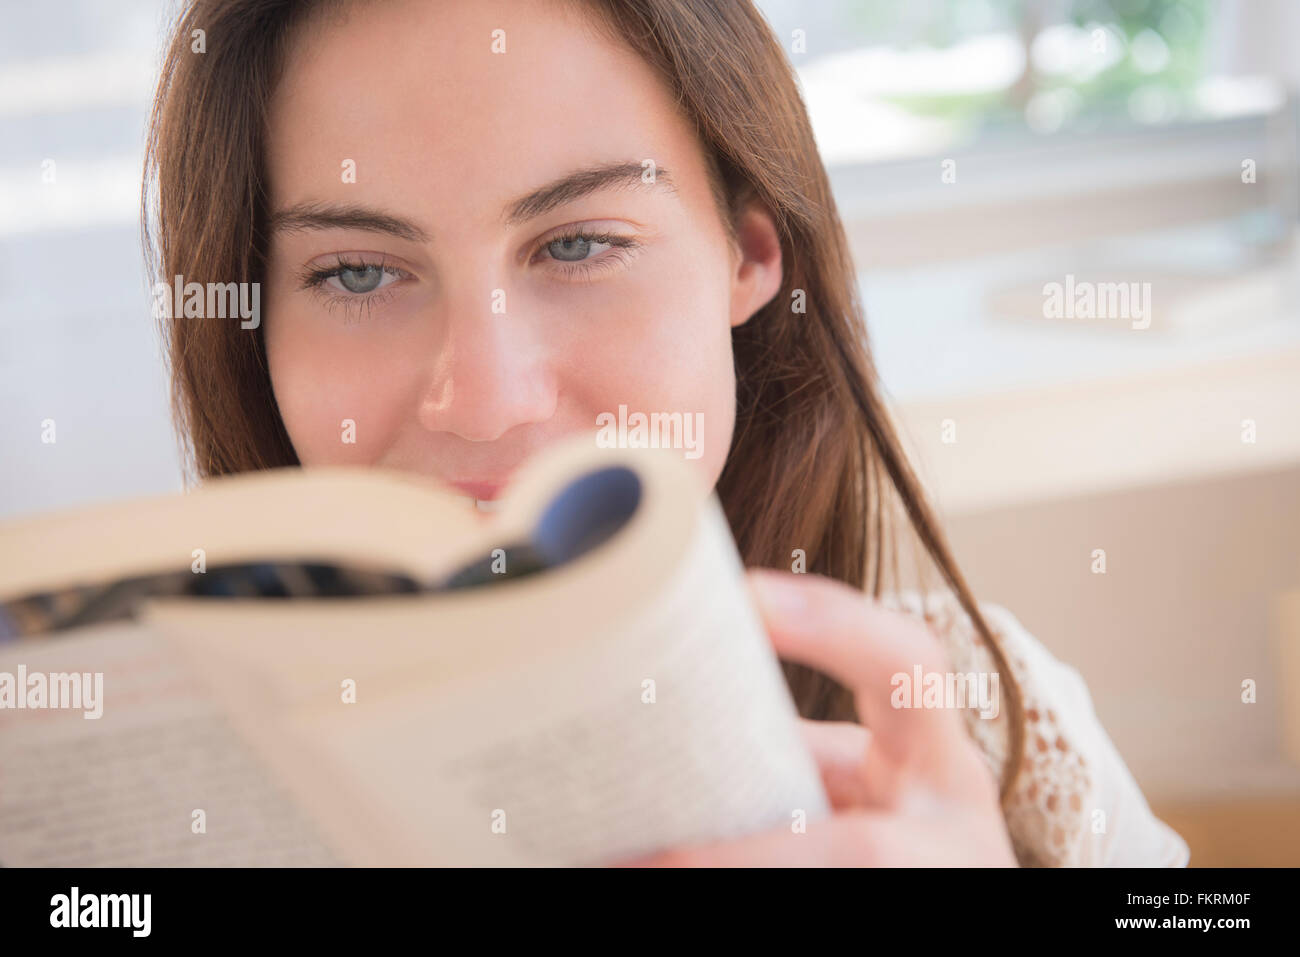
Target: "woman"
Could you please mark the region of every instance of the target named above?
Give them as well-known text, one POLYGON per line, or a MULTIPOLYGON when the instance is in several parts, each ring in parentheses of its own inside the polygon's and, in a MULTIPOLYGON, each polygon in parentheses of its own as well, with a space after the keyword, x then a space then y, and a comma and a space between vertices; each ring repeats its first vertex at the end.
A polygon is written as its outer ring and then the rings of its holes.
POLYGON ((417 471, 490 501, 529 454, 618 410, 684 412, 705 425, 698 465, 721 499, 746 565, 774 570, 801 556, 809 575, 754 571, 750 581, 806 728, 836 813, 798 837, 782 832, 661 855, 659 863, 1186 864, 1187 846, 1152 814, 1096 719, 1078 673, 1056 661, 1003 610, 975 603, 906 461, 878 391, 845 238, 787 58, 748 1, 648 0, 441 3, 194 0, 180 19, 161 76, 151 131, 145 213, 159 275, 192 281, 261 283, 263 322, 184 318, 166 320, 178 421, 200 478, 278 466, 352 463, 417 471), (1001 696, 997 716, 897 707, 892 677, 915 669, 997 674, 1001 696), (911 540, 933 563, 952 595, 899 593, 898 553, 911 540))

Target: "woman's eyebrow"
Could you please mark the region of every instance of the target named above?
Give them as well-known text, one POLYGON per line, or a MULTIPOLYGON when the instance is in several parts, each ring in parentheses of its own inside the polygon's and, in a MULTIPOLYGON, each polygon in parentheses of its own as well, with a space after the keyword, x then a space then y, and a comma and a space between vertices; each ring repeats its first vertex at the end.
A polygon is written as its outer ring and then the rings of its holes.
POLYGON ((335 229, 350 229, 390 234, 397 238, 414 242, 428 242, 428 234, 413 221, 372 208, 358 205, 342 205, 309 202, 298 204, 276 212, 270 217, 269 232, 335 229))
MULTIPOLYGON (((605 164, 573 171, 506 204, 502 216, 503 224, 510 226, 525 222, 597 191, 615 188, 663 188, 675 192, 677 188, 663 167, 653 168, 653 174, 646 179, 647 168, 638 162, 605 164)), ((372 207, 305 202, 277 211, 270 218, 270 232, 335 229, 350 229, 382 233, 413 242, 428 242, 429 234, 414 221, 372 207)))
POLYGON ((637 162, 603 164, 573 171, 507 204, 503 212, 503 223, 510 226, 524 222, 597 191, 614 188, 664 188, 676 192, 676 187, 665 168, 652 166, 648 168, 637 162))

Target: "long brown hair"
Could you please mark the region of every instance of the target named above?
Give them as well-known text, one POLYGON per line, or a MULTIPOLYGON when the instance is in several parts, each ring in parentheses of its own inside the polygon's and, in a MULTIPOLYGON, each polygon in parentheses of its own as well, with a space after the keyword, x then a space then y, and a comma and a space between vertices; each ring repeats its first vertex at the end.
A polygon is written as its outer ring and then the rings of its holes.
MULTIPOLYGON (((1025 730, 1021 692, 999 643, 981 614, 905 455, 878 387, 847 243, 790 63, 767 24, 748 0, 582 0, 592 26, 635 50, 656 69, 697 131, 729 233, 742 202, 757 200, 772 214, 780 236, 785 278, 779 295, 732 334, 737 380, 737 427, 717 490, 746 566, 789 567, 793 549, 803 549, 807 569, 882 596, 888 560, 898 584, 896 523, 900 517, 954 594, 993 656, 1007 694, 1012 736, 1000 791, 1006 803, 1020 769, 1025 730)), ((259 282, 263 280, 267 217, 264 159, 266 108, 295 26, 333 0, 192 0, 176 25, 162 69, 149 132, 142 216, 151 270, 164 280, 259 282), (192 53, 195 30, 204 30, 205 55, 192 53)), ((299 464, 273 397, 260 331, 241 330, 233 323, 163 322, 172 375, 174 412, 189 469, 200 478, 299 464)), ((852 693, 829 677, 803 665, 782 663, 798 712, 812 719, 857 720, 852 693)))

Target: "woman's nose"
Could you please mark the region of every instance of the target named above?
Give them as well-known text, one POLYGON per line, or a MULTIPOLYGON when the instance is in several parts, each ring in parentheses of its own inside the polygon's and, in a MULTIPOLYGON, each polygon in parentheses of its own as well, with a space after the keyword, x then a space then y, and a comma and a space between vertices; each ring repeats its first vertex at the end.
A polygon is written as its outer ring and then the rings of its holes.
POLYGON ((432 432, 448 432, 472 442, 492 442, 518 426, 547 422, 556 411, 557 387, 547 351, 534 323, 521 316, 497 313, 484 308, 459 310, 447 320, 438 354, 434 357, 430 379, 422 395, 418 412, 422 426, 432 432))

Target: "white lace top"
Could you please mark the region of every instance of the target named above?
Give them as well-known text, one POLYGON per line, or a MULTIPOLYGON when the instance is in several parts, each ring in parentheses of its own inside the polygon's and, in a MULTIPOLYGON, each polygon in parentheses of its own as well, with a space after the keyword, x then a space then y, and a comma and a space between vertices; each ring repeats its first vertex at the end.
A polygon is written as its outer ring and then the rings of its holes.
MULTIPOLYGON (((1086 685, 1078 671, 1056 659, 1004 607, 979 603, 989 627, 996 633, 1022 690, 1026 717, 1025 758, 1012 799, 1004 809, 1015 853, 1022 866, 1187 866, 1190 854, 1187 844, 1174 830, 1154 816, 1131 773, 1098 720, 1086 685)), ((883 604, 925 617, 946 648, 954 672, 995 672, 993 658, 953 594, 929 593, 923 610, 919 594, 913 591, 883 599, 883 604)), ((1007 758, 1009 737, 1008 709, 1000 708, 995 718, 982 718, 976 706, 961 711, 968 730, 979 746, 999 781, 1007 758)))

